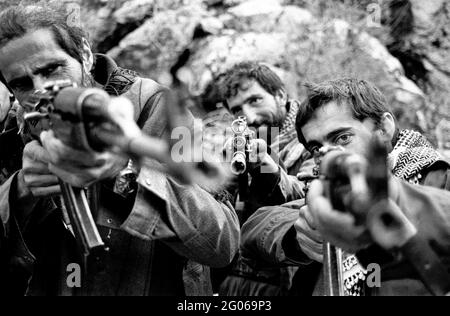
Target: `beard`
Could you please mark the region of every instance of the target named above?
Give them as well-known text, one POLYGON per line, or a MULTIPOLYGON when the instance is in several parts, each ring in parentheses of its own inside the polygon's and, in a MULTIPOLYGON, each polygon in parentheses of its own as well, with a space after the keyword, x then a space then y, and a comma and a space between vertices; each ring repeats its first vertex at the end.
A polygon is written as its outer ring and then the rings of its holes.
POLYGON ((287 114, 286 107, 285 105, 278 104, 276 111, 273 115, 271 119, 267 119, 260 122, 254 126, 257 129, 263 128, 267 129, 274 128, 280 128, 283 126, 286 119, 287 114))
POLYGON ((281 128, 283 125, 286 118, 286 111, 283 110, 283 107, 285 107, 285 105, 280 105, 277 107, 277 111, 275 115, 274 116, 274 121, 271 125, 271 127, 277 127, 281 128))

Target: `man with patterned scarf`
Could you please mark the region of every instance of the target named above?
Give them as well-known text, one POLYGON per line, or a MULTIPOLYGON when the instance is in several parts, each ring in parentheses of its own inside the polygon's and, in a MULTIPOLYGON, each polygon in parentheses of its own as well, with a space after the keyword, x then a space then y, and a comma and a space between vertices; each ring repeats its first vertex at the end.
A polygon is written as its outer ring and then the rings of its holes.
MULTIPOLYGON (((241 225, 259 208, 263 206, 282 204, 292 199, 291 196, 297 196, 303 194, 303 185, 295 179, 302 163, 308 158, 308 154, 298 141, 295 129, 295 121, 300 105, 298 101, 288 98, 285 87, 278 75, 266 65, 255 62, 244 62, 233 66, 221 79, 222 91, 226 106, 235 117, 245 117, 250 128, 256 130, 259 137, 264 139, 255 139, 253 147, 255 151, 259 151, 257 162, 248 164, 251 179, 248 190, 246 200, 237 194, 236 210, 240 213, 241 225), (276 129, 277 135, 271 134, 276 129)), ((264 296, 285 295, 289 289, 292 269, 281 269, 277 267, 265 267, 263 262, 257 262, 247 258, 239 258, 234 270, 222 285, 220 294, 234 296, 264 296)))
MULTIPOLYGON (((354 79, 341 79, 308 86, 309 93, 307 101, 299 112, 296 125, 300 141, 313 154, 325 146, 340 146, 351 152, 362 155, 366 154, 373 135, 379 135, 385 142, 389 150, 388 163, 393 175, 390 181, 390 197, 395 218, 405 227, 416 234, 429 245, 434 256, 439 257, 439 266, 448 271, 450 254, 450 165, 419 132, 404 130, 400 131, 383 95, 370 83, 354 79)), ((391 236, 386 229, 375 231, 373 227, 385 226, 356 225, 353 215, 333 210, 330 203, 324 196, 323 182, 314 181, 309 190, 307 199, 297 201, 278 207, 268 207, 258 210, 247 222, 242 231, 243 255, 260 258, 278 265, 302 265, 295 276, 293 289, 304 295, 324 295, 322 270, 323 252, 323 239, 358 257, 349 256, 343 266, 346 295, 426 295, 431 293, 419 278, 412 265, 399 252, 405 241, 399 235, 391 236), (362 267, 374 263, 381 265, 381 288, 366 288, 366 272, 362 267)), ((449 278, 444 272, 442 279, 449 278)))

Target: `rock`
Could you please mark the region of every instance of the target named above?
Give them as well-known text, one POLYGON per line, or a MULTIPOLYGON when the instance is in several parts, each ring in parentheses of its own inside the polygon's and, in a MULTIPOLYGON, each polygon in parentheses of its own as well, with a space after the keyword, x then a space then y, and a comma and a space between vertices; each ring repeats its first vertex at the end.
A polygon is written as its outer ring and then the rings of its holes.
POLYGON ((433 28, 435 24, 435 17, 443 7, 446 0, 430 0, 426 1, 414 0, 409 0, 412 5, 412 12, 414 16, 415 23, 415 27, 418 27, 426 29, 433 28))
POLYGON ((279 64, 283 62, 282 51, 280 48, 280 43, 285 43, 287 39, 285 35, 281 34, 265 34, 251 33, 239 34, 234 32, 233 34, 208 38, 200 43, 188 66, 192 70, 194 81, 189 84, 193 93, 197 94, 201 93, 208 83, 215 76, 225 71, 236 63, 245 60, 264 61, 273 65, 279 64))
POLYGON ((450 2, 445 0, 433 0, 429 1, 409 0, 402 1, 400 6, 392 5, 396 2, 390 0, 390 10, 387 19, 392 39, 386 43, 390 51, 404 66, 406 75, 416 83, 422 90, 426 91, 425 102, 420 109, 428 119, 431 126, 436 124, 444 117, 450 118, 450 77, 450 2), (393 23, 401 17, 401 21, 410 21, 407 23, 393 23))
POLYGON ((179 56, 191 43, 195 28, 205 19, 211 17, 208 13, 202 6, 194 5, 191 5, 174 10, 170 10, 159 12, 151 19, 146 21, 143 25, 133 32, 129 34, 120 42, 118 46, 111 50, 109 54, 118 61, 120 65, 134 69, 145 75, 156 78, 163 72, 168 70, 177 60, 179 56))
POLYGON ((395 58, 389 53, 387 49, 380 41, 364 32, 357 36, 357 40, 358 48, 364 51, 368 55, 379 62, 384 67, 386 72, 390 75, 392 81, 391 84, 395 87, 394 100, 396 103, 397 107, 402 106, 406 106, 410 108, 410 110, 419 111, 423 106, 425 102, 425 96, 421 89, 412 81, 405 76, 404 70, 399 60, 395 58))
POLYGON ((383 44, 375 38, 364 32, 357 36, 358 42, 358 47, 364 51, 365 53, 369 55, 374 59, 384 63, 387 71, 391 73, 399 72, 403 73, 403 67, 399 60, 395 58, 391 55, 383 44))
POLYGON ((278 0, 250 0, 244 2, 237 6, 229 9, 229 13, 239 18, 243 18, 261 15, 264 15, 276 13, 281 13, 283 8, 278 0))
POLYGON ((218 18, 212 17, 208 17, 210 18, 206 18, 201 21, 200 20, 200 25, 203 31, 209 34, 210 35, 219 35, 224 28, 224 24, 223 21, 218 18))
POLYGON ((282 6, 276 1, 270 1, 269 5, 259 7, 255 10, 250 10, 251 7, 254 6, 256 1, 244 2, 241 6, 229 10, 229 13, 222 18, 226 27, 241 32, 259 32, 263 33, 280 32, 291 32, 310 24, 316 20, 309 11, 295 6, 282 6))
POLYGON ((158 4, 158 0, 136 0, 130 1, 125 3, 121 8, 114 12, 113 17, 116 22, 120 24, 135 23, 135 22, 144 20, 146 18, 153 16, 155 11, 157 12, 160 8, 158 4))

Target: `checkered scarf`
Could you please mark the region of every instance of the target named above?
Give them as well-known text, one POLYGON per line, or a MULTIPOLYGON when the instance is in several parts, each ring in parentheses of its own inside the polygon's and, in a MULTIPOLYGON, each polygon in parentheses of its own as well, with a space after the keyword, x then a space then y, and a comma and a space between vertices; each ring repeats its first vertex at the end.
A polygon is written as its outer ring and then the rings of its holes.
POLYGON ((393 174, 397 177, 413 183, 418 184, 422 176, 421 172, 438 161, 443 160, 443 157, 437 152, 426 138, 418 132, 408 130, 404 130, 400 132, 397 143, 389 156, 389 161, 393 174))
POLYGON ((295 128, 296 118, 299 110, 300 104, 295 100, 290 100, 288 104, 289 104, 289 112, 288 112, 286 117, 280 130, 280 137, 287 135, 295 131, 296 126, 295 128))
MULTIPOLYGON (((272 150, 273 150, 281 155, 281 153, 292 141, 297 139, 296 126, 295 127, 296 119, 300 105, 297 100, 289 100, 288 105, 289 110, 283 123, 280 129, 279 134, 271 145, 272 150)), ((292 160, 296 161, 300 158, 300 154, 292 160)))

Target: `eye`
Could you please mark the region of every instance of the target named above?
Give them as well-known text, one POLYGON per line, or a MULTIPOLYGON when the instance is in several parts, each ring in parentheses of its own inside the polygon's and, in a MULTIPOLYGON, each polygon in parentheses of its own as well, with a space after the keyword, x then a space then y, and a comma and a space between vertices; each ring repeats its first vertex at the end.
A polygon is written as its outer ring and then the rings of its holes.
POLYGON ((48 67, 41 73, 45 76, 48 77, 60 70, 62 66, 60 65, 53 65, 48 67))
POLYGON ((252 98, 249 100, 250 104, 257 104, 261 102, 262 100, 262 98, 252 98))
POLYGON ((336 138, 335 143, 336 145, 343 146, 347 145, 352 141, 353 137, 351 134, 343 134, 336 138))

